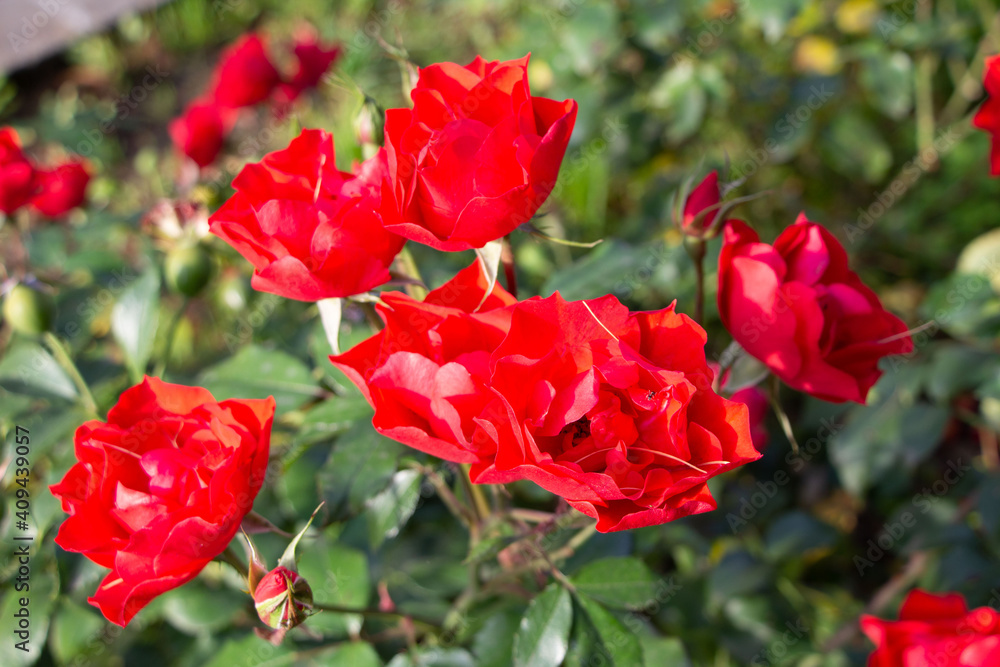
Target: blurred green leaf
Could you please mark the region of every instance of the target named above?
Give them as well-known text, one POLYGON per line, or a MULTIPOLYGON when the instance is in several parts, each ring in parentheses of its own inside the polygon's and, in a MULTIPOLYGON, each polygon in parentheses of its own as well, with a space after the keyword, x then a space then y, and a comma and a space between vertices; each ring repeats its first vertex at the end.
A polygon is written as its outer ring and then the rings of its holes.
POLYGON ((299 359, 281 351, 265 349, 256 345, 251 345, 241 349, 233 356, 205 370, 199 375, 198 384, 209 390, 218 401, 233 398, 253 398, 260 399, 274 396, 277 406, 277 413, 281 414, 299 407, 318 394, 318 389, 308 368, 299 359))
POLYGON ((160 282, 159 273, 154 269, 149 269, 125 288, 117 300, 112 310, 111 330, 116 340, 122 348, 133 383, 138 383, 145 373, 147 364, 152 355, 159 315, 159 298, 160 282))
POLYGON ((74 401, 78 396, 74 383, 48 351, 34 341, 20 340, 10 347, 0 363, 0 386, 14 393, 45 398, 55 398, 74 401))
POLYGON ((600 638, 601 642, 599 646, 595 648, 596 652, 610 659, 612 664, 621 667, 626 667, 643 664, 643 651, 638 637, 626 626, 594 599, 578 592, 576 597, 577 601, 589 617, 600 638))
POLYGON ((394 474, 389 486, 366 502, 366 514, 368 521, 370 541, 374 549, 378 549, 386 538, 394 538, 414 513, 420 497, 421 475, 413 470, 400 470, 394 474))
POLYGON ((327 461, 319 471, 317 477, 322 496, 332 516, 346 517, 360 512, 366 502, 386 488, 395 473, 398 459, 403 449, 401 445, 377 433, 370 424, 359 422, 350 427, 343 435, 339 436, 327 461))

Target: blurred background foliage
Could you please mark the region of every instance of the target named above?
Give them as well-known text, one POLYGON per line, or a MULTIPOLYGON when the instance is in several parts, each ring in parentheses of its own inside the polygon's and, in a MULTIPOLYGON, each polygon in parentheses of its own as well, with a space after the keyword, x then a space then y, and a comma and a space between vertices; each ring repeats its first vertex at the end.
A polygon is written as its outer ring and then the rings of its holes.
MULTIPOLYGON (((32 652, 26 655, 0 642, 0 664, 77 665, 545 665, 529 647, 567 645, 566 665, 862 665, 870 647, 856 629, 863 610, 893 616, 903 593, 913 586, 963 592, 972 605, 1000 604, 1000 378, 998 244, 995 230, 1000 183, 988 177, 988 137, 970 132, 968 114, 979 99, 982 55, 999 52, 997 6, 991 1, 747 0, 670 3, 653 0, 473 0, 465 1, 176 0, 151 13, 122 18, 114 29, 74 44, 65 53, 1 81, 0 123, 15 125, 27 145, 63 145, 96 165, 90 207, 63 225, 36 224, 23 237, 2 229, 6 277, 36 276, 57 298, 56 335, 66 343, 104 410, 144 372, 165 367, 167 381, 204 385, 218 397, 277 397, 272 468, 255 510, 289 532, 299 529, 320 499, 326 503, 300 563, 318 601, 364 608, 390 598, 397 608, 446 627, 411 648, 392 620, 323 612, 275 648, 251 634, 259 623, 235 573, 211 564, 197 580, 156 600, 122 632, 85 602, 104 571, 51 543, 63 513, 44 486, 59 479, 72 462, 72 432, 85 418, 74 383, 40 341, 0 328, 0 432, 31 429, 32 518, 39 537, 32 561, 32 652), (358 130, 370 110, 404 105, 403 71, 379 41, 405 50, 415 64, 531 56, 532 93, 580 102, 579 120, 555 191, 537 224, 555 237, 604 242, 590 251, 513 235, 522 297, 559 291, 572 300, 613 293, 633 309, 692 308, 693 270, 670 220, 671 200, 683 180, 726 167, 739 195, 768 191, 739 210, 769 242, 803 210, 842 239, 858 272, 912 326, 937 322, 916 336, 916 354, 890 361, 867 406, 839 406, 782 393, 801 450, 796 455, 772 416, 765 458, 712 483, 719 510, 663 526, 567 543, 586 522, 572 520, 544 537, 515 522, 490 524, 472 554, 464 531, 437 498, 424 473, 432 469, 462 497, 461 472, 375 434, 366 401, 326 360, 329 350, 315 307, 250 290, 250 266, 225 244, 211 240, 214 276, 207 290, 189 301, 166 288, 161 269, 172 240, 151 234, 162 199, 188 199, 213 210, 230 194, 229 182, 242 164, 286 145, 302 126, 333 131, 342 169, 366 156, 358 130), (165 132, 166 123, 203 89, 220 49, 250 28, 266 31, 276 58, 303 22, 344 46, 343 56, 317 92, 282 121, 262 110, 241 120, 219 165, 189 192, 177 190, 181 166, 165 132), (574 597, 523 566, 542 551, 559 553, 560 569, 578 589, 574 597), (469 587, 470 575, 504 582, 506 594, 469 587)), ((412 248, 428 284, 440 284, 474 257, 412 248)), ((555 511, 554 499, 528 483, 507 486, 517 506, 555 511)), ((345 347, 372 334, 362 310, 347 309, 342 334, 345 347)), ((709 307, 709 356, 719 358, 730 339, 709 307)), ((1 615, 6 619, 17 603, 9 585, 15 561, 4 560, 1 615)), ((261 534, 258 543, 272 564, 285 546, 281 537, 261 534)), ((716 240, 709 249, 708 302, 714 303, 716 240)), ((3 544, 12 544, 12 504, 2 523, 3 544)))

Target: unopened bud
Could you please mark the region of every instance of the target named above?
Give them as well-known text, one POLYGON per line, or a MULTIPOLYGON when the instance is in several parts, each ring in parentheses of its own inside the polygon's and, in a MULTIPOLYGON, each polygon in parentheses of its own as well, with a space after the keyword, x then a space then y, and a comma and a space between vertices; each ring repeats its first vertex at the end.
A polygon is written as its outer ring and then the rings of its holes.
POLYGON ((313 611, 313 598, 311 589, 305 579, 295 572, 280 565, 263 577, 254 590, 255 607, 261 620, 272 629, 289 629, 302 623, 313 611))

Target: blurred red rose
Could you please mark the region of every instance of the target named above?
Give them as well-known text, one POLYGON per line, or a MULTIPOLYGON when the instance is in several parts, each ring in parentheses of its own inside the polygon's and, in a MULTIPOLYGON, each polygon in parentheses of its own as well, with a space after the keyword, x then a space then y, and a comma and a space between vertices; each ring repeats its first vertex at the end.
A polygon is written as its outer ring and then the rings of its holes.
POLYGON ((90 179, 90 175, 84 164, 80 162, 72 161, 57 166, 50 170, 37 170, 37 191, 30 203, 45 216, 53 218, 58 217, 83 204, 86 199, 86 189, 90 179))
POLYGON ((318 86, 323 77, 340 55, 340 47, 336 45, 325 48, 312 36, 297 39, 293 47, 296 60, 296 69, 290 78, 279 87, 278 91, 279 103, 290 103, 307 91, 318 86))
POLYGON ((972 121, 974 126, 987 132, 991 135, 991 175, 996 176, 1000 175, 1000 54, 985 59, 984 78, 984 84, 988 97, 977 112, 972 121))
POLYGON ((476 417, 491 397, 487 387, 490 355, 506 334, 512 310, 517 300, 496 283, 489 297, 482 299, 488 284, 478 263, 473 263, 443 286, 429 293, 422 303, 396 292, 383 292, 376 307, 386 326, 381 332, 330 360, 356 384, 375 409, 373 425, 381 433, 419 450, 449 461, 471 463, 479 458, 472 444, 476 417))
POLYGON ((720 191, 718 185, 718 171, 711 171, 689 194, 684 205, 682 223, 682 227, 685 232, 701 233, 711 226, 718 214, 707 214, 697 228, 692 227, 698 215, 703 211, 720 203, 720 191))
POLYGON ((488 62, 479 57, 465 67, 452 63, 440 63, 421 69, 416 87, 412 90, 413 109, 391 109, 386 112, 385 137, 390 178, 383 196, 383 216, 388 230, 441 250, 457 251, 480 247, 511 232, 534 215, 553 189, 576 118, 577 106, 573 99, 562 102, 530 96, 526 58, 505 62, 488 62))
POLYGON ((1000 665, 1000 614, 986 606, 969 611, 963 597, 958 594, 935 595, 916 589, 908 595, 901 608, 898 621, 888 621, 866 615, 861 618, 861 628, 877 647, 868 660, 868 667, 984 667, 990 665, 1000 665))
POLYGON ((913 350, 905 323, 885 310, 876 295, 848 267, 847 255, 840 243, 826 229, 800 215, 796 223, 783 231, 772 246, 760 242, 758 235, 742 221, 727 221, 719 264, 718 308, 724 325, 746 351, 766 364, 772 372, 794 388, 831 402, 853 401, 864 404, 868 391, 881 375, 877 365, 880 358, 913 350))
POLYGON ((169 133, 176 147, 201 167, 205 167, 213 163, 221 150, 226 135, 233 119, 231 111, 222 109, 209 100, 194 101, 185 111, 183 115, 171 121, 168 127, 169 133))
POLYGON ((77 429, 74 442, 77 462, 51 490, 69 514, 55 540, 66 551, 80 552, 98 565, 112 569, 89 600, 112 622, 123 626, 153 598, 194 578, 213 558, 225 550, 254 501, 266 474, 274 399, 216 401, 206 389, 165 383, 149 376, 142 383, 126 390, 108 414, 108 421, 90 420, 77 429))
POLYGON ((304 130, 287 148, 267 155, 261 162, 247 165, 232 182, 236 192, 210 219, 211 231, 231 245, 256 267, 251 284, 256 289, 303 301, 313 301, 362 293, 390 280, 389 267, 405 241, 400 237, 386 231, 377 212, 379 184, 385 175, 385 152, 381 151, 359 167, 357 176, 336 169, 333 137, 323 130, 304 130))
POLYGON ((280 74, 267 55, 264 43, 258 35, 252 33, 244 36, 227 48, 220 57, 209 92, 209 97, 219 106, 233 108, 249 106, 266 100, 280 83, 280 74))
POLYGON ((598 519, 597 528, 603 532, 652 525, 716 508, 705 482, 715 475, 760 458, 752 446, 746 406, 723 399, 710 390, 712 375, 704 357, 705 332, 692 321, 669 308, 653 313, 631 313, 611 296, 586 302, 566 302, 558 295, 518 303, 498 286, 480 307, 486 284, 475 264, 420 303, 398 294, 380 311, 387 324, 385 330, 346 353, 331 358, 363 391, 377 410, 373 422, 380 432, 421 450, 449 460, 472 463, 471 476, 476 483, 504 483, 526 478, 561 496, 580 511, 598 519))
POLYGON ((15 130, 9 127, 0 128, 0 212, 9 215, 29 202, 36 191, 37 184, 36 179, 37 173, 34 167, 22 151, 20 141, 15 130))

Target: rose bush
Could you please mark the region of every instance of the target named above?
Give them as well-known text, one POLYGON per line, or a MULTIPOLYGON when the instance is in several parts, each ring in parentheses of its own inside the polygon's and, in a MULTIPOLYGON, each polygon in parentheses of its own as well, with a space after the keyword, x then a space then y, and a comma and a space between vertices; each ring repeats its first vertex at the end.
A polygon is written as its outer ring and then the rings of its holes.
POLYGON ((779 235, 773 246, 761 242, 757 234, 742 221, 729 221, 724 231, 724 242, 719 261, 718 307, 721 319, 733 337, 747 352, 765 363, 772 372, 792 387, 831 402, 853 401, 864 404, 868 391, 881 375, 877 362, 885 356, 908 353, 913 348, 904 322, 884 309, 878 298, 848 266, 847 255, 840 243, 825 229, 802 216, 779 235))
POLYGON ((527 73, 528 57, 507 62, 488 62, 479 56, 465 67, 452 63, 439 63, 422 69, 412 93, 413 109, 389 109, 385 116, 385 138, 390 178, 383 187, 383 218, 389 231, 441 250, 454 251, 478 248, 507 234, 531 218, 553 189, 576 118, 577 104, 572 99, 563 102, 531 96, 527 73))
POLYGON ((259 163, 247 165, 233 181, 236 193, 210 217, 211 231, 231 245, 254 265, 253 288, 294 299, 312 301, 361 293, 388 281, 390 276, 388 268, 406 241, 384 229, 378 213, 378 183, 384 172, 384 152, 379 153, 359 167, 356 175, 336 169, 333 137, 322 130, 304 130, 286 149, 269 154, 259 163))
POLYGON ((55 542, 68 551, 79 552, 97 564, 112 569, 89 600, 109 621, 124 627, 151 599, 192 579, 229 545, 262 485, 266 471, 275 404, 273 399, 215 401, 206 389, 170 384, 150 377, 123 393, 105 421, 93 420, 81 425, 75 434, 76 463, 51 490, 69 516, 61 526, 55 542))

